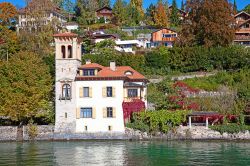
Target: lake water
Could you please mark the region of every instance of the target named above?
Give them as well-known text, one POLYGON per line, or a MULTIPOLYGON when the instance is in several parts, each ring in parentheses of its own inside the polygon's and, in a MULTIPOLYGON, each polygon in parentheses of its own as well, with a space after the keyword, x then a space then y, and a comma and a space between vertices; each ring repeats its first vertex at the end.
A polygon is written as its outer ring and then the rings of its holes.
POLYGON ((208 142, 184 141, 156 142, 144 141, 146 142, 113 141, 79 141, 77 142, 36 142, 14 143, 16 142, 8 143, 0 143, 0 165, 40 165, 44 166, 49 165, 63 165, 67 166, 82 165, 105 165, 109 166, 116 165, 129 165, 133 166, 148 165, 157 165, 161 166, 166 165, 195 165, 193 166, 208 165, 245 166, 250 165, 250 143, 238 142, 215 142, 217 141, 208 142))

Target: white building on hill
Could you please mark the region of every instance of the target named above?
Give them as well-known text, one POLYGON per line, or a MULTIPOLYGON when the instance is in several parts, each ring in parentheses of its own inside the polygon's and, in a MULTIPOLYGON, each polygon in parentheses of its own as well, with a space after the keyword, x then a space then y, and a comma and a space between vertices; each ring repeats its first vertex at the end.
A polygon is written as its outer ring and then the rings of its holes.
POLYGON ((141 74, 128 66, 116 66, 115 62, 110 62, 110 66, 107 67, 88 61, 83 66, 81 63, 81 41, 76 34, 70 33, 54 34, 56 49, 56 112, 56 119, 55 132, 69 132, 73 133, 92 132, 124 132, 124 122, 130 116, 132 112, 141 111, 146 107, 147 103, 146 99, 147 87, 146 88, 147 79, 141 74))

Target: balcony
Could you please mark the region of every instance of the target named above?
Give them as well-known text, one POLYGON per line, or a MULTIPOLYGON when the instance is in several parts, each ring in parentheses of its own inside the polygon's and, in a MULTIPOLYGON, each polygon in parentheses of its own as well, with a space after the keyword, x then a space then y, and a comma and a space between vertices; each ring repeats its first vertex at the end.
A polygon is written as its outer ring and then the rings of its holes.
POLYGON ((250 35, 246 36, 248 35, 236 35, 234 40, 237 41, 250 41, 250 35))
POLYGON ((144 98, 137 96, 139 97, 124 97, 124 100, 122 101, 127 102, 133 102, 138 100, 142 100, 144 98))

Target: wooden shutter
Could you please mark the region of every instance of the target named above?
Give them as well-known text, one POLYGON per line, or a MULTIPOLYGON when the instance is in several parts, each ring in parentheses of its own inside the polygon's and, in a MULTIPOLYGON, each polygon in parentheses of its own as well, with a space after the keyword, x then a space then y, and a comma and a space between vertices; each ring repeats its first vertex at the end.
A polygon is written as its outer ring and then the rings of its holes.
POLYGON ((80 87, 79 90, 79 97, 82 98, 83 98, 83 87, 80 87))
POLYGON ((113 118, 116 118, 116 108, 115 107, 111 108, 113 109, 113 118))
POLYGON ((77 108, 76 113, 76 118, 79 119, 80 117, 80 108, 81 107, 77 108))
POLYGON ((102 89, 102 95, 103 97, 107 97, 107 89, 108 88, 104 87, 102 89))
POLYGON ((96 111, 95 107, 92 107, 92 118, 95 119, 96 119, 96 111))
POLYGON ((116 91, 115 87, 112 87, 112 97, 115 97, 116 95, 116 91))
POLYGON ((93 95, 92 94, 92 87, 89 87, 89 96, 91 99, 93 95))
POLYGON ((80 70, 80 76, 83 76, 83 70, 80 70))
POLYGON ((124 93, 123 91, 124 95, 123 93, 124 98, 127 98, 127 90, 128 89, 124 88, 124 93))
POLYGON ((105 106, 103 109, 103 118, 107 118, 107 108, 105 106))

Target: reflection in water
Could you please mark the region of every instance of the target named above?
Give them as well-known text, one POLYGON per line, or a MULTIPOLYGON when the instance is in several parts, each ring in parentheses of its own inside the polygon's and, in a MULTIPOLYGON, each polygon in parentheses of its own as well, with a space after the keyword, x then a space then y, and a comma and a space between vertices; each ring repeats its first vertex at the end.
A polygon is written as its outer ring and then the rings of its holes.
POLYGON ((0 158, 0 165, 63 165, 67 166, 90 165, 134 165, 138 166, 143 165, 202 165, 234 165, 241 166, 249 165, 250 161, 250 143, 238 142, 195 142, 187 141, 153 142, 145 141, 139 142, 117 141, 79 141, 77 142, 38 142, 30 143, 32 142, 20 143, 0 143, 0 149, 1 153, 0 158))

